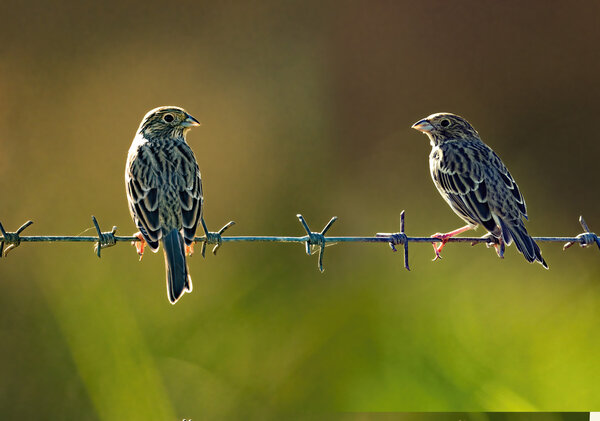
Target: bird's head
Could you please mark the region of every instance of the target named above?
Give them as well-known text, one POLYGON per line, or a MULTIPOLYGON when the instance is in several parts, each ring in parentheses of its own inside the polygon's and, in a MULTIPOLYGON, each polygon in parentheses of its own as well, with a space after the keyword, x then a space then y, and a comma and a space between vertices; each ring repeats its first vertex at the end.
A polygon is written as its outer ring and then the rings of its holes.
POLYGON ((415 123, 410 127, 426 134, 429 138, 432 146, 438 145, 444 141, 455 140, 463 140, 467 141, 474 140, 479 140, 479 136, 477 132, 466 120, 459 116, 451 113, 435 113, 415 123))
POLYGON ((163 106, 154 109, 148 112, 143 119, 140 125, 138 132, 149 140, 158 139, 181 138, 185 138, 185 135, 190 128, 196 126, 200 126, 200 122, 190 115, 183 108, 172 106, 163 106))

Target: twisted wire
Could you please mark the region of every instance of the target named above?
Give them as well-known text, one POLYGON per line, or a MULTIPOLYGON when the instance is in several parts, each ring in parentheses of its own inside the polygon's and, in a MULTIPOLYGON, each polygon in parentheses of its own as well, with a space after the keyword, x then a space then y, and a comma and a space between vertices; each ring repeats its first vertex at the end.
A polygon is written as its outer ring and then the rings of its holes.
MULTIPOLYGON (((202 256, 205 256, 206 245, 215 245, 212 251, 216 256, 217 251, 223 243, 232 242, 265 242, 288 243, 304 243, 306 253, 310 255, 318 250, 318 269, 323 272, 323 258, 326 245, 330 244, 354 242, 363 243, 388 243, 393 251, 397 251, 396 246, 401 245, 404 250, 404 267, 409 271, 408 248, 408 243, 437 243, 439 239, 432 237, 424 237, 408 236, 405 232, 405 212, 400 213, 400 231, 395 233, 378 233, 374 236, 325 236, 338 217, 332 217, 320 232, 312 231, 305 219, 301 214, 296 215, 307 235, 299 236, 223 236, 224 232, 236 223, 232 220, 216 232, 210 232, 202 218, 201 222, 205 235, 195 237, 194 241, 202 244, 202 256)), ((20 236, 22 232, 34 222, 28 221, 14 232, 6 231, 0 222, 0 257, 4 257, 22 243, 59 242, 91 242, 95 244, 94 251, 101 258, 101 250, 115 245, 120 242, 135 242, 140 240, 134 236, 116 236, 117 227, 113 226, 111 231, 102 232, 96 218, 92 215, 92 220, 97 233, 97 236, 20 236)), ((531 237, 537 242, 563 242, 565 250, 576 244, 585 247, 596 244, 600 251, 600 240, 596 234, 591 231, 582 216, 578 219, 584 232, 572 237, 531 237)), ((491 246, 495 240, 489 236, 482 237, 451 237, 446 241, 460 243, 465 242, 473 244, 486 243, 491 246)))

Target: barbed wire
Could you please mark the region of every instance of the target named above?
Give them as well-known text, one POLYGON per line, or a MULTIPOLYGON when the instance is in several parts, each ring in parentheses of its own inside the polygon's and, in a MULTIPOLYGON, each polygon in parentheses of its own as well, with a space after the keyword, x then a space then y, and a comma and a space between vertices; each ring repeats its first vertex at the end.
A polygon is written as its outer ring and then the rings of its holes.
MULTIPOLYGON (((318 269, 323 272, 323 259, 326 246, 341 243, 355 242, 362 243, 388 243, 393 251, 397 251, 396 246, 402 245, 404 253, 404 267, 410 271, 409 263, 408 246, 409 242, 420 243, 440 243, 440 239, 433 237, 412 237, 405 234, 405 211, 400 213, 400 231, 393 233, 378 233, 374 236, 326 236, 327 232, 338 218, 333 216, 320 232, 312 231, 301 213, 296 215, 307 234, 303 236, 223 236, 223 233, 236 222, 231 221, 215 232, 210 232, 202 218, 201 223, 206 235, 195 237, 194 241, 202 244, 201 253, 204 258, 207 245, 215 245, 212 251, 215 255, 222 244, 229 242, 266 242, 289 243, 304 243, 306 252, 309 256, 318 250, 318 269)), ((113 226, 112 231, 102 232, 95 216, 91 216, 97 236, 21 236, 20 234, 34 222, 29 220, 14 232, 6 231, 0 222, 0 257, 4 257, 23 242, 90 242, 95 243, 94 252, 101 258, 101 250, 115 245, 119 242, 132 242, 141 241, 135 236, 116 236, 117 227, 113 226)), ((564 242, 563 250, 576 244, 586 247, 595 243, 600 250, 600 240, 596 234, 591 231, 581 215, 579 220, 584 232, 573 237, 531 237, 537 242, 564 242)), ((483 243, 490 245, 498 244, 499 240, 489 234, 482 237, 451 237, 446 242, 467 242, 473 245, 483 243)))

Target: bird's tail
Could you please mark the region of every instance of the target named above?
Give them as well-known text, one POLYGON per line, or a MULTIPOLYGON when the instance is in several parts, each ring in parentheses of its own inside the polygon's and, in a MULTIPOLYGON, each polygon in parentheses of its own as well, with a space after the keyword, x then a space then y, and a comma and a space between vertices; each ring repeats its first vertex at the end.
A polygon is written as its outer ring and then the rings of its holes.
POLYGON ((509 244, 514 240, 516 247, 524 256, 528 262, 539 262, 544 268, 548 269, 548 265, 543 258, 539 247, 533 239, 529 235, 525 227, 521 221, 519 221, 515 224, 508 225, 503 221, 501 221, 501 228, 504 241, 509 244))
POLYGON ((184 240, 181 234, 177 229, 173 229, 162 238, 165 260, 167 283, 167 288, 169 301, 173 304, 186 292, 192 292, 192 284, 185 258, 184 240))

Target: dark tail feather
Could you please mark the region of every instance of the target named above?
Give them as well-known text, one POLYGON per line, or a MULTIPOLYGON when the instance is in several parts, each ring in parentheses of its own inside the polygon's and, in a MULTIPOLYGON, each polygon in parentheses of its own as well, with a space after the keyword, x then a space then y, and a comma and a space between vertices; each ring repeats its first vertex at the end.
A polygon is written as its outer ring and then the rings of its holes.
POLYGON ((513 239, 517 248, 524 256, 528 262, 533 262, 538 261, 544 268, 548 269, 548 266, 541 254, 539 247, 532 238, 531 238, 522 224, 507 226, 506 224, 502 223, 503 236, 508 245, 513 239))
POLYGON ((192 292, 192 287, 191 278, 188 273, 188 270, 185 258, 185 253, 183 237, 178 230, 174 229, 162 238, 165 261, 167 281, 167 288, 169 301, 173 304, 186 292, 192 292))

